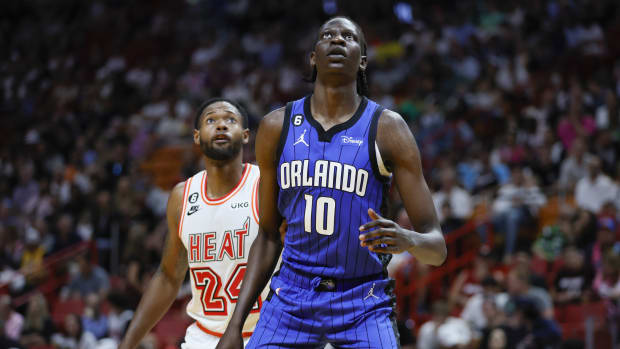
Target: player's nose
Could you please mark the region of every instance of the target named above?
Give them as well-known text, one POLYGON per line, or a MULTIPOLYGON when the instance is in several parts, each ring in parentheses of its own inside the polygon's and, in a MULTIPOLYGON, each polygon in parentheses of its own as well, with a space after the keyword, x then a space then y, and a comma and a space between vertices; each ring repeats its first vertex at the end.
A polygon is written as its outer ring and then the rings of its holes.
POLYGON ((228 128, 228 124, 227 126, 226 120, 222 119, 221 119, 217 121, 216 125, 216 129, 219 130, 227 130, 228 128))
POLYGON ((345 43, 345 41, 341 33, 336 33, 332 36, 331 41, 332 44, 337 44, 341 45, 345 43))

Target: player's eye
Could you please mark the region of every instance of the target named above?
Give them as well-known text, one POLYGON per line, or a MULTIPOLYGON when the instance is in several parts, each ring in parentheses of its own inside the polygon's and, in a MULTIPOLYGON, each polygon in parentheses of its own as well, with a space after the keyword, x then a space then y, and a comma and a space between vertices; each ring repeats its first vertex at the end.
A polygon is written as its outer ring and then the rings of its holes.
POLYGON ((355 37, 354 36, 352 33, 346 33, 342 36, 346 39, 344 40, 354 40, 355 37))
POLYGON ((216 121, 212 118, 207 118, 205 121, 205 123, 210 124, 214 123, 216 121))
POLYGON ((229 123, 233 124, 237 122, 235 118, 232 117, 227 119, 228 123, 229 123))
POLYGON ((329 32, 323 32, 321 35, 321 39, 330 39, 332 36, 333 35, 329 32))

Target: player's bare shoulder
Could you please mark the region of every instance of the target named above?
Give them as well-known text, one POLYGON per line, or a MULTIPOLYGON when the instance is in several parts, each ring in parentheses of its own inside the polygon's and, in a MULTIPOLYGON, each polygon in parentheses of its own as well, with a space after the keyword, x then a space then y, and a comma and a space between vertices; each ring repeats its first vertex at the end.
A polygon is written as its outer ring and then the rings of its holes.
POLYGON ((186 182, 187 181, 183 181, 176 184, 171 191, 168 199, 167 210, 167 214, 169 219, 175 219, 178 223, 178 219, 182 214, 182 206, 186 182))
POLYGON ((408 125, 402 116, 398 113, 388 109, 384 109, 382 112, 378 121, 376 140, 382 155, 386 157, 386 161, 394 158, 394 157, 402 155, 402 151, 417 149, 414 138, 408 125))
POLYGON ((257 139, 255 149, 259 163, 261 159, 266 158, 275 157, 275 155, 283 128, 283 124, 285 117, 285 107, 281 107, 267 114, 260 122, 256 138, 257 139))
POLYGON ((272 111, 266 115, 264 117, 261 121, 259 127, 259 132, 263 132, 265 136, 279 136, 283 128, 283 124, 285 116, 285 107, 281 107, 272 111))

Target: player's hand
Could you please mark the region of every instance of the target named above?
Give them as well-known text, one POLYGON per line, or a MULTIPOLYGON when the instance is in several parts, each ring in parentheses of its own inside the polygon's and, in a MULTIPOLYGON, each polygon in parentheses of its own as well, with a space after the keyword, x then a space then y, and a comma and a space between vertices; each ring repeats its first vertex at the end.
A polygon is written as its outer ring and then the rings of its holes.
POLYGON ((412 232, 403 228, 393 221, 382 217, 376 213, 373 209, 368 209, 368 214, 372 221, 364 224, 358 229, 362 232, 369 231, 358 236, 361 241, 361 246, 366 246, 371 251, 378 253, 384 253, 397 254, 408 250, 414 246, 412 236, 412 232))
POLYGON ((220 339, 215 349, 243 349, 244 347, 241 331, 235 329, 227 328, 226 330, 220 339))

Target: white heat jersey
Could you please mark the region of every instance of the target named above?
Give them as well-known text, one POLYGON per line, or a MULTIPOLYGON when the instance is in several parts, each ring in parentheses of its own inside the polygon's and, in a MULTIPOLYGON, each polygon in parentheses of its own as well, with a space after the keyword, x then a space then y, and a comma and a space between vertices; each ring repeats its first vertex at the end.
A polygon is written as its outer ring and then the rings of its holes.
MULTIPOLYGON (((206 171, 201 171, 186 181, 184 192, 183 209, 179 224, 179 235, 187 250, 192 292, 192 298, 187 307, 187 313, 197 321, 196 325, 205 332, 218 337, 222 335, 233 312, 240 290, 240 286, 245 273, 249 249, 258 232, 258 193, 259 167, 246 163, 241 180, 231 192, 221 198, 213 199, 206 196, 206 188, 208 177, 206 171)), ((262 301, 266 298, 269 288, 266 287, 251 311, 243 327, 243 337, 250 336, 257 322, 262 301)))

